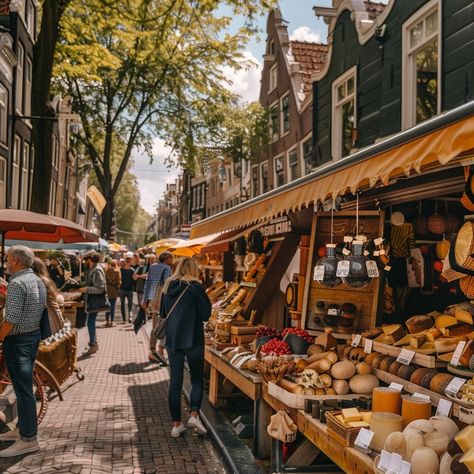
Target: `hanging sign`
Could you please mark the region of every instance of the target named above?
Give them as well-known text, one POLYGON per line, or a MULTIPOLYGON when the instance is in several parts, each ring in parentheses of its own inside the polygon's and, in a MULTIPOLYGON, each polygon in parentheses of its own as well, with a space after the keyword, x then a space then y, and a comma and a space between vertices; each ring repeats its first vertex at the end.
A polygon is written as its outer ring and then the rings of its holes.
POLYGON ((259 229, 263 237, 267 237, 279 235, 288 233, 292 231, 292 221, 286 216, 270 220, 270 222, 259 229))
POLYGON ((95 185, 92 185, 88 188, 87 193, 87 197, 89 198, 93 205, 99 215, 101 215, 106 205, 106 199, 95 185))
POLYGON ((350 261, 344 260, 342 260, 338 262, 336 273, 336 277, 340 278, 344 278, 348 276, 349 275, 350 267, 350 261))
POLYGON ((324 265, 318 265, 314 267, 313 280, 318 281, 322 281, 324 278, 325 269, 324 265))
POLYGON ((371 278, 375 278, 379 277, 379 271, 377 265, 377 263, 373 260, 368 260, 366 261, 367 275, 371 278))

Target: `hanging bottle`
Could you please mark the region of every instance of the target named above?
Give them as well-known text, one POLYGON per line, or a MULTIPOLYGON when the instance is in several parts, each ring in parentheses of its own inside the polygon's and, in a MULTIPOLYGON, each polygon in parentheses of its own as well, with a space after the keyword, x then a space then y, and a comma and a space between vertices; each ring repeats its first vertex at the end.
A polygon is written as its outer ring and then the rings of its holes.
POLYGON ((368 258, 363 255, 363 243, 360 241, 353 241, 352 246, 352 254, 345 257, 345 260, 350 262, 349 274, 341 280, 349 286, 355 288, 361 288, 367 286, 370 281, 370 277, 368 276, 366 264, 368 258))
POLYGON ((341 259, 336 256, 336 245, 331 243, 326 245, 326 256, 318 260, 317 265, 318 266, 324 267, 324 276, 320 279, 316 280, 326 287, 333 288, 337 286, 342 282, 341 278, 336 276, 337 268, 338 264, 341 259))

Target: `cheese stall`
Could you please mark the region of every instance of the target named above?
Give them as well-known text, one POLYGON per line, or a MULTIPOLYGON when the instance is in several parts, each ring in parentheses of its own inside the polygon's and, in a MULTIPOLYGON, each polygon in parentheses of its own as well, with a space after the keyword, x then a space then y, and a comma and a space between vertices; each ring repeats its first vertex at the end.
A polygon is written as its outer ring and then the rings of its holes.
POLYGON ((206 359, 211 368, 209 399, 214 406, 227 394, 219 392, 227 382, 254 401, 253 445, 256 456, 271 454, 274 472, 321 472, 335 464, 347 473, 413 472, 474 473, 474 302, 474 162, 473 107, 472 103, 453 114, 448 113, 427 122, 415 135, 404 132, 328 165, 292 183, 193 226, 193 239, 221 231, 259 241, 259 251, 246 253, 242 268, 236 262, 232 279, 212 284, 207 290, 213 304, 213 313, 207 328, 206 359))

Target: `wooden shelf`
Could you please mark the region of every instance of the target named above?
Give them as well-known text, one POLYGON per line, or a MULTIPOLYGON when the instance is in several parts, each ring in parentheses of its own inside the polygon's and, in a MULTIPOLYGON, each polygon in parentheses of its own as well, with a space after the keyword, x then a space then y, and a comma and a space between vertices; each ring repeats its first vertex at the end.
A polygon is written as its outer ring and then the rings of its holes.
MULTIPOLYGON (((352 338, 352 334, 340 333, 335 332, 331 332, 331 335, 335 337, 336 339, 347 340, 351 340, 352 338)), ((325 333, 323 332, 325 331, 320 331, 316 330, 306 329, 309 334, 313 336, 318 336, 325 333)))
POLYGON ((217 266, 205 265, 201 265, 201 268, 207 270, 212 270, 221 271, 223 270, 223 266, 221 265, 217 266))

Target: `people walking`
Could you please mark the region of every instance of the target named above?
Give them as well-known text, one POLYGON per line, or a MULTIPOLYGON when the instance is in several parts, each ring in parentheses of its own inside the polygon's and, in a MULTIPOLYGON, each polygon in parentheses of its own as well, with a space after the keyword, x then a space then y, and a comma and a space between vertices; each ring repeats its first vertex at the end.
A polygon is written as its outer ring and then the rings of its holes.
POLYGON ((151 312, 152 318, 152 329, 150 337, 150 347, 149 360, 153 361, 157 359, 164 365, 168 365, 164 356, 164 341, 157 341, 157 339, 154 334, 154 330, 160 310, 161 296, 164 283, 171 275, 171 268, 173 261, 173 255, 169 252, 164 251, 160 254, 158 259, 158 263, 153 264, 149 269, 148 275, 145 283, 143 301, 143 308, 151 312), (157 342, 159 342, 158 352, 156 352, 156 348, 157 342))
POLYGON ((124 323, 131 322, 131 314, 133 305, 133 301, 134 279, 133 280, 134 271, 131 266, 132 266, 132 261, 133 255, 130 251, 126 255, 125 261, 123 266, 120 270, 121 274, 121 284, 119 293, 121 306, 121 310, 122 318, 124 323), (127 305, 124 303, 127 299, 127 305))
POLYGON ((188 427, 195 429, 200 435, 208 432, 200 420, 199 413, 203 398, 204 385, 203 380, 204 358, 204 332, 203 323, 208 320, 211 314, 211 303, 200 281, 199 267, 191 257, 184 257, 178 261, 172 275, 164 284, 160 311, 163 318, 167 318, 166 335, 166 346, 170 369, 169 404, 172 420, 172 437, 179 437, 185 430, 181 416, 181 400, 185 358, 188 363, 192 387, 190 396, 191 416, 188 422, 188 427))
POLYGON ((105 271, 106 280, 107 288, 107 294, 110 304, 110 311, 106 312, 106 327, 112 327, 114 322, 116 302, 119 295, 119 290, 121 286, 121 273, 118 267, 118 264, 116 260, 111 260, 108 265, 107 269, 105 271))
POLYGON ((90 251, 85 256, 86 265, 89 269, 86 279, 86 286, 80 289, 86 295, 85 302, 85 307, 87 315, 87 325, 89 336, 89 350, 86 354, 91 355, 97 352, 99 348, 97 340, 96 329, 96 324, 97 314, 102 311, 110 311, 110 305, 107 298, 107 292, 105 272, 100 264, 101 259, 101 255, 94 251, 90 251))
POLYGON ((37 413, 36 400, 33 391, 33 369, 41 337, 40 330, 41 319, 47 302, 47 290, 42 280, 32 270, 35 257, 31 250, 23 246, 13 246, 7 252, 7 271, 12 275, 8 285, 4 319, 0 326, 0 339, 3 343, 4 357, 17 399, 18 421, 16 429, 0 435, 0 441, 16 441, 13 445, 0 452, 0 457, 13 457, 37 451, 40 447, 37 438, 37 413))
POLYGON ((137 296, 138 304, 141 305, 143 301, 144 291, 146 281, 148 274, 149 269, 156 261, 156 254, 148 254, 144 256, 144 262, 137 269, 134 274, 135 285, 135 289, 137 296))

